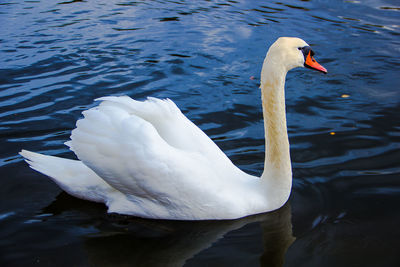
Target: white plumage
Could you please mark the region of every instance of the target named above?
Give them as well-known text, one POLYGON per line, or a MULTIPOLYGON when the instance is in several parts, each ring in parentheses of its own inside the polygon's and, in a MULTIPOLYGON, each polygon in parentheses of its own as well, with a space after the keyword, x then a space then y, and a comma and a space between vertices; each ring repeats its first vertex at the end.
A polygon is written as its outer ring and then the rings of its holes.
MULTIPOLYGON (((76 197, 107 204, 110 212, 139 216, 147 218, 197 220, 204 219, 232 219, 276 209, 285 203, 290 194, 291 182, 290 157, 284 153, 277 155, 285 164, 277 166, 276 159, 266 159, 265 166, 270 170, 265 170, 261 179, 247 174, 238 169, 208 136, 182 114, 176 105, 170 99, 162 100, 150 98, 143 102, 134 100, 126 96, 99 98, 100 105, 83 112, 84 118, 77 121, 77 128, 72 131, 71 140, 66 143, 77 156, 79 160, 72 160, 38 154, 24 150, 20 153, 27 161, 32 168, 52 178, 63 190, 76 197)), ((276 143, 269 144, 275 149, 282 148, 286 151, 287 135, 284 113, 283 117, 275 116, 281 122, 266 121, 266 136, 268 141, 268 128, 279 126, 278 132, 284 132, 283 136, 276 137, 276 143)), ((297 47, 306 45, 305 41, 295 38, 280 38, 277 42, 283 52, 294 47, 301 54, 297 47)), ((264 85, 262 76, 263 106, 279 102, 275 97, 281 98, 280 94, 271 94, 271 99, 265 96, 271 85, 264 85)), ((273 90, 283 91, 283 84, 271 83, 276 86, 273 90)), ((275 74, 263 67, 264 75, 275 74)), ((285 78, 286 72, 282 72, 280 77, 271 77, 275 79, 285 78)), ((299 61, 299 54, 292 60, 299 61)), ((264 66, 268 63, 268 54, 264 66)))

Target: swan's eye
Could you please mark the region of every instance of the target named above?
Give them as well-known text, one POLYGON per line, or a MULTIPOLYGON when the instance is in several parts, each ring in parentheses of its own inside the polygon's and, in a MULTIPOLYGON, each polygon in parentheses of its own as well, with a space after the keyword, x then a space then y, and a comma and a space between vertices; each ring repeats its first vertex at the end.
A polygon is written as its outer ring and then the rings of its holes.
POLYGON ((302 50, 302 47, 298 47, 298 50, 302 50))
POLYGON ((311 57, 314 56, 315 53, 314 52, 311 48, 310 46, 305 46, 303 47, 299 47, 299 50, 301 50, 304 56, 305 59, 310 53, 311 57))

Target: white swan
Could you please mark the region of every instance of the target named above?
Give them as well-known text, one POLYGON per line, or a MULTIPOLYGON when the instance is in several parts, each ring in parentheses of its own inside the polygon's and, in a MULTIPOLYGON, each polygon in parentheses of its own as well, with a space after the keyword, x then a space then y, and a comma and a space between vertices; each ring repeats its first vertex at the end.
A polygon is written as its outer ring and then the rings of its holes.
POLYGON ((325 69, 312 58, 314 53, 306 42, 298 38, 281 37, 270 47, 263 64, 261 75, 261 87, 266 145, 264 171, 260 178, 249 175, 238 169, 208 136, 184 116, 172 101, 150 98, 143 102, 136 101, 126 96, 100 98, 100 105, 83 112, 84 118, 77 121, 77 127, 72 132, 70 141, 66 143, 77 156, 79 160, 71 160, 22 150, 20 154, 25 158, 30 167, 48 176, 64 190, 75 197, 107 204, 109 212, 125 214, 147 218, 184 220, 233 219, 277 209, 287 201, 291 191, 292 177, 286 122, 284 88, 286 73, 292 68, 305 66, 326 73, 325 69))

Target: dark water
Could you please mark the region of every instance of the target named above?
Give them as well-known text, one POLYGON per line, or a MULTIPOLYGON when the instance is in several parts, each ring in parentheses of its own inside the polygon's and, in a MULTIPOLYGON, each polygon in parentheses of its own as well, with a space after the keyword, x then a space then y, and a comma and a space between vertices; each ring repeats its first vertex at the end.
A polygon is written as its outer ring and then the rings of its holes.
POLYGON ((0 1, 0 253, 0 266, 283 266, 400 266, 399 246, 400 156, 400 3, 394 0, 342 1, 192 1, 104 1, 0 1), (93 99, 106 95, 127 95, 139 99, 151 96, 172 98, 189 118, 206 131, 238 166, 250 173, 259 175, 262 171, 264 146, 260 94, 258 87, 261 64, 269 45, 279 36, 299 36, 312 45, 320 62, 330 71, 327 76, 308 70, 300 69, 289 72, 286 91, 288 122, 294 177, 294 187, 289 203, 277 212, 229 222, 200 222, 194 223, 155 221, 107 214, 104 206, 76 199, 67 195, 44 176, 28 168, 16 152, 23 148, 48 154, 74 158, 64 145, 82 111, 94 105, 93 99))

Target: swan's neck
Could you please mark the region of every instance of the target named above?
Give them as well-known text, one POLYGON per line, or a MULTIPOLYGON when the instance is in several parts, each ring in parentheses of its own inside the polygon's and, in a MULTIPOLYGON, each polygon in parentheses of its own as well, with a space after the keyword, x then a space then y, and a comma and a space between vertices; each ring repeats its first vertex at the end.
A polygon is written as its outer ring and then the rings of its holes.
POLYGON ((274 68, 267 65, 263 67, 262 73, 261 88, 263 112, 265 132, 265 157, 264 172, 261 178, 268 179, 282 179, 281 176, 291 180, 292 171, 291 166, 288 135, 287 132, 285 103, 285 93, 284 91, 285 81, 287 70, 274 68))

